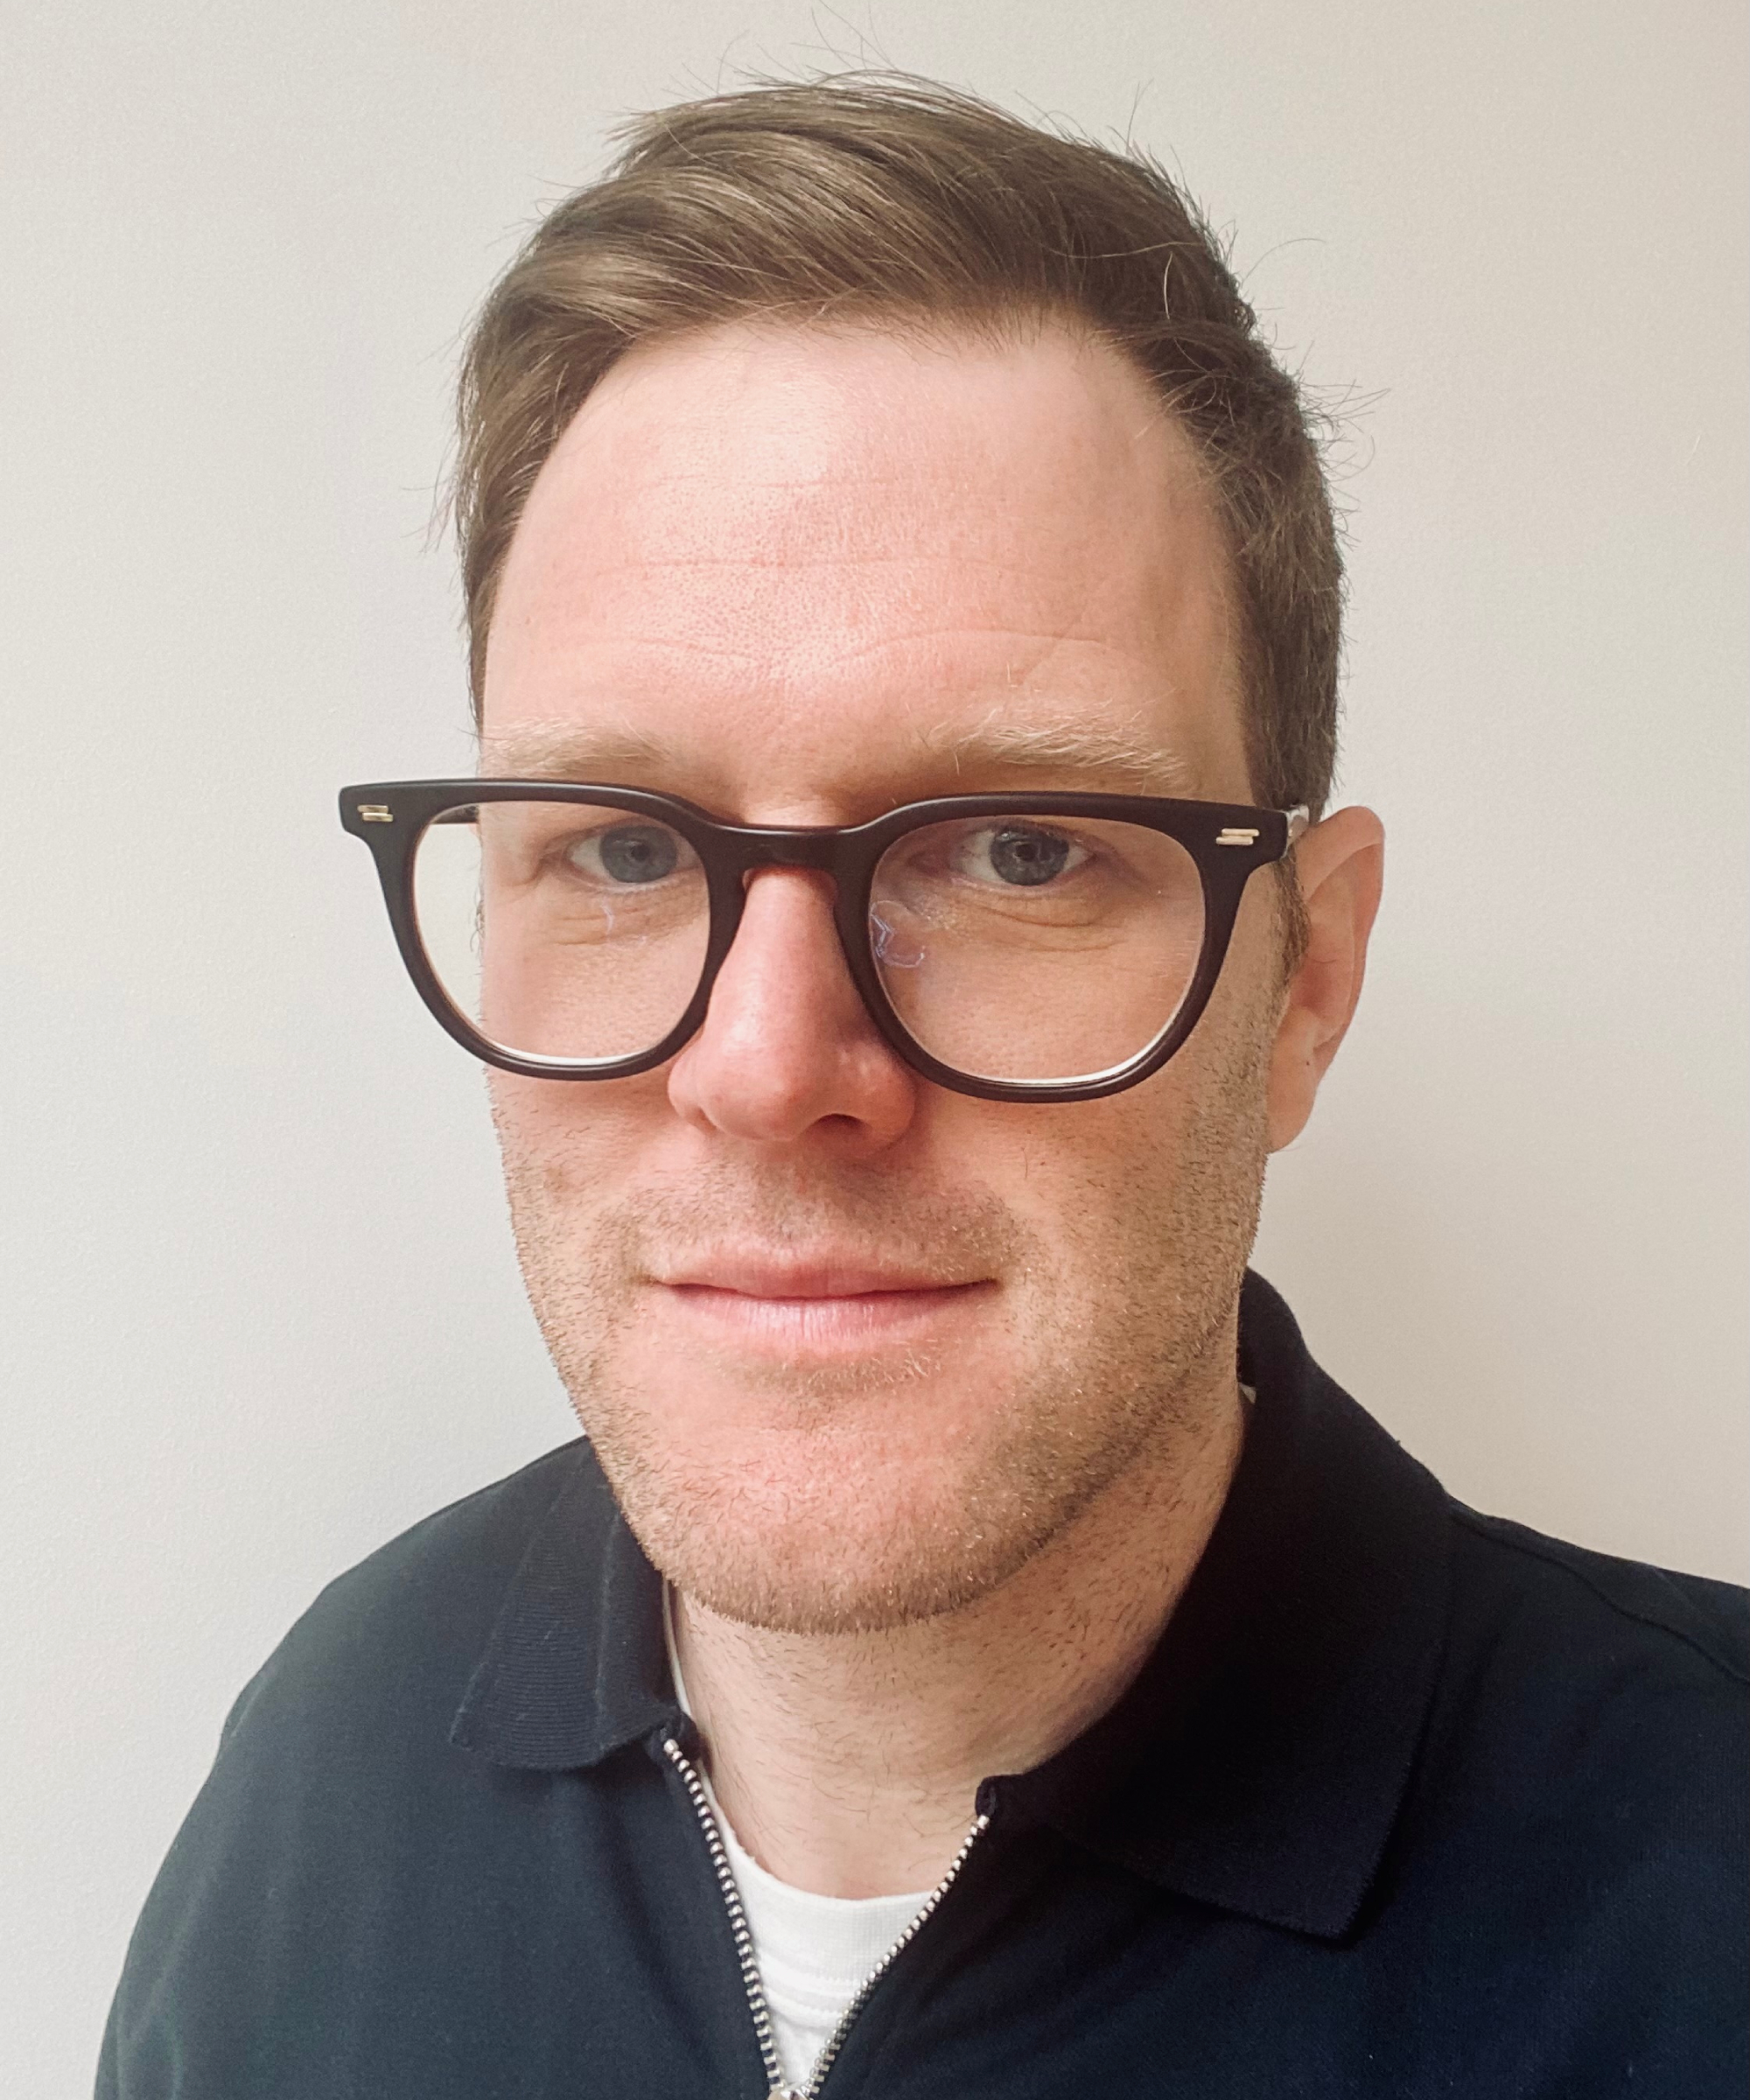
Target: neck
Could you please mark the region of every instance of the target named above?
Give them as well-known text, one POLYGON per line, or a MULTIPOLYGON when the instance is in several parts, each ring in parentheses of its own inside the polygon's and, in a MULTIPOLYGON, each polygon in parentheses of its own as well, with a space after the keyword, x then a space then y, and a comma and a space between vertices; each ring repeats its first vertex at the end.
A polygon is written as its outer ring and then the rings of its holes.
POLYGON ((941 1880, 967 1833, 981 1779, 1034 1768, 1078 1735, 1120 1698, 1152 1650, 1213 1529, 1238 1458, 1244 1419, 1229 1348, 1201 1405, 1174 1412, 1178 1424, 1002 1588, 954 1614, 877 1632, 795 1635, 724 1620, 676 1592, 674 1630, 690 1704, 707 1746, 714 1789, 739 1841, 768 1872, 799 1888, 853 1898, 928 1889, 941 1880))

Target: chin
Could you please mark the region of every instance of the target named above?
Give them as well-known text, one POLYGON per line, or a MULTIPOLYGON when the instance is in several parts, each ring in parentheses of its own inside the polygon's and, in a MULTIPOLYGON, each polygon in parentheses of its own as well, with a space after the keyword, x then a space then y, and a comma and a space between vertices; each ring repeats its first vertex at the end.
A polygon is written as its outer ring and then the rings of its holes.
POLYGON ((776 1632, 809 1634, 884 1631, 963 1610, 1001 1586, 1054 1539, 1130 1460, 1129 1438, 1070 1453, 1055 1440, 1001 1434, 1001 1424, 954 1425, 926 1404, 911 1420, 912 1434, 872 1429, 836 1409, 809 1428, 769 1429, 758 1439, 763 1456, 752 1463, 746 1443, 726 1438, 718 1451, 626 1433, 625 1419, 585 1424, 628 1522, 654 1565, 689 1598, 721 1618, 776 1632))
POLYGON ((675 1586, 717 1617, 774 1632, 811 1635, 886 1631, 959 1612, 998 1589, 1046 1542, 1012 1535, 1003 1541, 977 1540, 947 1555, 941 1549, 953 1531, 931 1523, 901 1527, 883 1539, 823 1536, 818 1526, 779 1524, 738 1535, 719 1526, 701 1551, 696 1538, 659 1543, 652 1557, 675 1586))

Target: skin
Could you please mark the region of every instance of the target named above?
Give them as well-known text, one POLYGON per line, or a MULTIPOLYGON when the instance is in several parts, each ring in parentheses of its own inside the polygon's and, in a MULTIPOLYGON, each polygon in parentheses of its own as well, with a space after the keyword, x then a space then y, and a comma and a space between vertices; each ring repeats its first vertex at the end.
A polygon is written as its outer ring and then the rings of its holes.
MULTIPOLYGON (((652 1074, 586 1085, 489 1075, 519 1250, 537 1319, 635 1533, 675 1589, 679 1651, 720 1801, 745 1844, 780 1879, 830 1894, 863 1895, 932 1886, 962 1839, 980 1778, 1037 1764, 1109 1707, 1141 1664, 1208 1537, 1240 1452, 1246 1407, 1236 1383, 1236 1300, 1270 1152, 1298 1134, 1354 1008, 1380 880, 1382 831, 1370 812, 1348 808, 1312 827, 1296 849, 1310 944, 1285 980, 1278 888, 1254 877, 1216 995, 1188 1044, 1158 1075, 1106 1101, 1068 1105, 988 1103, 920 1080, 874 1031, 843 964, 824 876, 760 870, 700 1033, 652 1074)), ((587 400, 542 472, 511 545, 486 654, 482 767, 660 787, 746 823, 844 824, 934 794, 1055 787, 1250 801, 1222 539, 1193 452, 1137 374, 1114 353, 1047 325, 1002 342, 748 324, 634 350, 587 400)))

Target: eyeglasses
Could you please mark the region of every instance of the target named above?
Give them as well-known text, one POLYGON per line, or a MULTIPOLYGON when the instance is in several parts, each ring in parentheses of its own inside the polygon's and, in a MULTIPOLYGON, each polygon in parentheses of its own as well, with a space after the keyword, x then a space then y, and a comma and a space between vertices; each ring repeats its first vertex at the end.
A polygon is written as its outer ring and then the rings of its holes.
POLYGON ((607 784, 472 779, 364 784, 340 791, 341 823, 372 849, 398 948, 416 987, 441 1026, 475 1056, 511 1073, 557 1079, 606 1079, 641 1073, 675 1055, 703 1023, 717 974, 737 936, 751 871, 785 866, 826 872, 836 884, 834 918, 847 967, 878 1030, 908 1066, 940 1086, 982 1099, 1067 1102, 1112 1095, 1155 1073, 1182 1046, 1205 1008, 1223 963, 1246 881, 1256 869, 1284 858, 1308 814, 1195 801, 1072 793, 956 795, 909 804, 857 827, 793 829, 729 825, 675 796, 607 784))

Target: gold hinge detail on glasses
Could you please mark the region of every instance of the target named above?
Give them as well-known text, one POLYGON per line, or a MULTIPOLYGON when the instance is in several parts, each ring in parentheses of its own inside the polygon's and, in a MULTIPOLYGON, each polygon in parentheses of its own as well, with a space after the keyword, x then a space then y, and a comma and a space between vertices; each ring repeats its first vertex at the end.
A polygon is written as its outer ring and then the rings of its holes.
POLYGON ((386 805, 368 803, 358 805, 358 813, 361 820, 367 822, 388 823, 394 821, 393 812, 386 805))
POLYGON ((1250 846, 1256 843, 1260 832, 1257 828, 1230 827, 1223 829, 1218 835, 1214 843, 1219 846, 1250 846))

